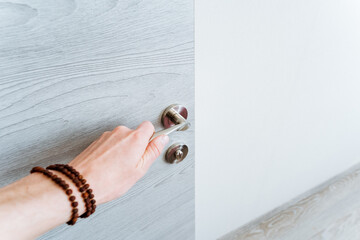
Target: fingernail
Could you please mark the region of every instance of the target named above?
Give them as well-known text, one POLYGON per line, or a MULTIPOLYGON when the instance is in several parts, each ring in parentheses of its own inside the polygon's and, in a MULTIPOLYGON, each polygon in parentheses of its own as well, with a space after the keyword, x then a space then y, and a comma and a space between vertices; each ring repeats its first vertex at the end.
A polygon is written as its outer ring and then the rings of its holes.
POLYGON ((162 135, 161 138, 161 142, 164 146, 165 145, 169 142, 169 136, 167 135, 162 135))

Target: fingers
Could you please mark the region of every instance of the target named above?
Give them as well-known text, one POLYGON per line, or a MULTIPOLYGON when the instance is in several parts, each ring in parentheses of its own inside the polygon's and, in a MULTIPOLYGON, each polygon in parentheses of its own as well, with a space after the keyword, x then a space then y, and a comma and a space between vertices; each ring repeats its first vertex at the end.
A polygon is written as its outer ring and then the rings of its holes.
POLYGON ((140 132, 142 136, 148 140, 150 139, 153 134, 155 130, 155 129, 153 125, 150 121, 145 121, 143 122, 139 125, 135 131, 140 132))
POLYGON ((161 153, 166 145, 169 141, 169 137, 166 135, 162 135, 157 137, 149 143, 140 161, 139 162, 138 167, 144 169, 145 173, 155 160, 157 158, 158 158, 161 153))

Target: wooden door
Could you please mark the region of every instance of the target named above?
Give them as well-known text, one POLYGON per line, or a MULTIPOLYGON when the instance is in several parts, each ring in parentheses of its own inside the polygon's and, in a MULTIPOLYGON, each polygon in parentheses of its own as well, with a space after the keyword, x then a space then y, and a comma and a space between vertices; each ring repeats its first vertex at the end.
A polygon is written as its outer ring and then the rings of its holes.
POLYGON ((173 1, 159 0, 150 1, 132 0, 115 1, 111 0, 91 1, 60 0, 56 1, 17 0, 0 3, 0 177, 1 187, 27 175, 32 166, 68 162, 105 131, 122 124, 134 128, 144 120, 152 120, 157 130, 162 129, 160 114, 169 104, 180 103, 187 107, 192 126, 189 130, 172 134, 170 143, 183 142, 189 146, 189 156, 179 164, 167 164, 162 156, 157 160, 145 177, 141 180, 123 197, 99 207, 94 217, 80 221, 73 227, 61 226, 43 235, 41 239, 194 239, 194 131, 193 4, 192 0, 177 0, 173 1))

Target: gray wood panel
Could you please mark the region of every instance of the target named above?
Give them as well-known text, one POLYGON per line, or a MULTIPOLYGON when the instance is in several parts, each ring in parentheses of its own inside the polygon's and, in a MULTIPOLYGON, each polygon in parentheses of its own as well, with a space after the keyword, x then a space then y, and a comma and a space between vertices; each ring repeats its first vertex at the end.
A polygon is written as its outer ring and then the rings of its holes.
POLYGON ((360 164, 356 166, 294 199, 288 203, 241 227, 220 238, 222 240, 320 240, 352 240, 360 238, 360 164))
POLYGON ((173 1, 157 0, 152 1, 132 0, 116 1, 112 0, 94 1, 55 0, 43 1, 0 1, 0 183, 2 187, 26 175, 32 166, 68 162, 105 131, 113 129, 117 124, 134 128, 144 120, 151 120, 157 129, 161 129, 160 115, 164 108, 173 103, 183 103, 188 109, 192 128, 187 131, 171 135, 171 143, 179 141, 186 143, 190 149, 189 155, 180 165, 166 164, 161 156, 146 175, 123 197, 99 207, 94 217, 80 221, 73 227, 61 226, 44 235, 39 239, 194 239, 194 140, 193 23, 193 2, 189 0, 177 0, 173 1))

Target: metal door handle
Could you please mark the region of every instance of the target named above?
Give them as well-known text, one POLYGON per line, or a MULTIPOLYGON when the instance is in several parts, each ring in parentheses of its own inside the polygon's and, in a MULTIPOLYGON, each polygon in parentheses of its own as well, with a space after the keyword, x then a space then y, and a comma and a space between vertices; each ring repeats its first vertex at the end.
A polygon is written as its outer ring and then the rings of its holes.
POLYGON ((165 109, 162 115, 162 124, 164 125, 165 129, 154 133, 152 137, 150 138, 149 142, 151 141, 158 136, 163 135, 167 135, 173 132, 178 131, 182 131, 187 130, 190 126, 190 124, 187 120, 188 113, 187 110, 184 106, 178 104, 174 104, 169 106, 169 107, 165 109))

